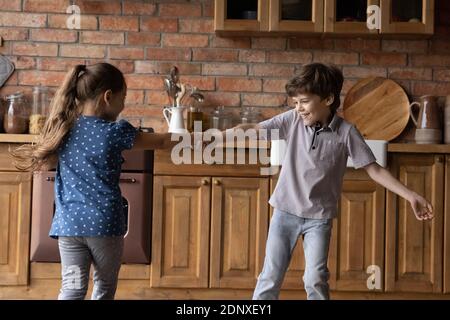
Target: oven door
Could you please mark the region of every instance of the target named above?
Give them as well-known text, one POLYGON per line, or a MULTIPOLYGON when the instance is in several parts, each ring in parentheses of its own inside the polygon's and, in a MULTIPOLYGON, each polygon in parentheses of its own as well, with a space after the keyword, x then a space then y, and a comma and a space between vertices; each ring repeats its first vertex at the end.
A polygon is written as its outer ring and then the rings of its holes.
MULTIPOLYGON (((127 232, 125 236, 124 249, 122 260, 123 263, 129 263, 146 264, 150 263, 151 233, 151 223, 152 175, 140 173, 121 173, 120 186, 126 207, 127 221, 127 232)), ((33 178, 32 225, 30 251, 30 260, 34 262, 60 262, 58 245, 56 240, 48 236, 55 210, 54 191, 54 182, 55 172, 35 172, 33 178)))

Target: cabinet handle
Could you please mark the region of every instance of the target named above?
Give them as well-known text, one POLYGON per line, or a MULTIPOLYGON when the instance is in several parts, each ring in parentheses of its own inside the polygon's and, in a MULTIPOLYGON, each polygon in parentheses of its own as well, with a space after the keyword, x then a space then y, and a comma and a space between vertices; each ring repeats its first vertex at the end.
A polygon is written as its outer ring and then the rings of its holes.
POLYGON ((217 185, 221 185, 221 181, 219 180, 214 180, 214 185, 219 186, 217 185))
POLYGON ((209 183, 207 179, 203 179, 201 182, 202 185, 208 185, 209 183))
POLYGON ((55 178, 54 177, 46 177, 46 181, 50 181, 48 182, 53 181, 51 182, 55 181, 55 178))
POLYGON ((138 181, 134 178, 123 178, 119 180, 121 181, 119 182, 124 183, 135 183, 138 181))

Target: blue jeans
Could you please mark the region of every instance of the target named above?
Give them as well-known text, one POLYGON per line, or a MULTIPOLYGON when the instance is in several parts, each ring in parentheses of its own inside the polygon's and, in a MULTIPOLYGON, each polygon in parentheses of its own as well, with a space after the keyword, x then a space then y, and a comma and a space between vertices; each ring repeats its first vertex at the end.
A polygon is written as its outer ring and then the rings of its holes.
POLYGON ((263 300, 278 299, 279 293, 285 274, 290 262, 292 253, 298 240, 299 236, 303 236, 303 245, 305 257, 305 272, 303 278, 308 300, 320 300, 329 299, 329 288, 328 284, 329 274, 327 266, 329 244, 330 240, 332 225, 332 219, 313 219, 303 218, 275 209, 270 225, 266 248, 266 254, 263 269, 259 276, 253 297, 254 300, 265 299, 263 300))
POLYGON ((88 290, 89 276, 91 264, 94 265, 93 279, 94 285, 91 300, 108 300, 113 299, 116 291, 120 267, 124 240, 122 235, 116 237, 59 237, 58 242, 61 260, 62 283, 60 293, 58 297, 59 300, 83 300, 88 290))

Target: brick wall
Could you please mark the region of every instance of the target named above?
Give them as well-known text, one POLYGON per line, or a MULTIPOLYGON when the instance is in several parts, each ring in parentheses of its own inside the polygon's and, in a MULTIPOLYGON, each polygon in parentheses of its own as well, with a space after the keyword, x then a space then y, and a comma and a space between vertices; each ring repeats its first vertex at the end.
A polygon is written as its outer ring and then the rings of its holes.
MULTIPOLYGON (((439 95, 441 103, 450 90, 450 1, 436 0, 436 36, 427 40, 324 39, 285 37, 220 37, 213 32, 213 0, 95 1, 74 1, 82 10, 81 30, 70 30, 66 28, 66 8, 72 2, 68 0, 0 0, 0 36, 4 39, 0 53, 9 57, 14 63, 17 70, 0 91, 1 96, 20 90, 30 93, 33 85, 58 86, 70 66, 81 63, 93 63, 106 60, 118 66, 126 75, 129 90, 127 100, 126 115, 142 115, 145 120, 143 124, 155 127, 158 132, 166 129, 161 110, 168 100, 161 81, 174 63, 179 67, 183 81, 197 86, 206 94, 205 106, 225 105, 235 112, 242 106, 259 106, 265 118, 282 111, 276 107, 283 103, 285 96, 283 92, 286 80, 295 73, 299 65, 315 61, 335 63, 341 67, 346 78, 343 95, 361 78, 373 75, 392 78, 400 83, 412 99, 424 94, 439 95)), ((400 139, 408 140, 412 137, 407 131, 400 139)))

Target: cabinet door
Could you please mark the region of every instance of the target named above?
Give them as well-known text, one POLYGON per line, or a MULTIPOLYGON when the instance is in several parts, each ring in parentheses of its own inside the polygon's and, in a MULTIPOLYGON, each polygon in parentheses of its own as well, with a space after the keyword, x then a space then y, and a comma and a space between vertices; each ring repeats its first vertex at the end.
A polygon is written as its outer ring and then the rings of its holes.
POLYGON ((330 284, 334 283, 334 289, 340 291, 358 291, 381 290, 384 277, 384 221, 385 199, 385 189, 373 181, 364 170, 348 169, 344 178, 343 188, 339 205, 339 213, 332 236, 329 267, 331 274, 330 284), (368 286, 367 281, 371 274, 366 273, 369 267, 373 270, 376 281, 374 285, 368 286))
POLYGON ((347 33, 354 34, 379 34, 377 29, 370 30, 367 26, 367 7, 373 5, 379 5, 379 0, 354 0, 350 4, 348 0, 325 0, 325 7, 324 30, 327 33, 339 33, 343 34, 347 33))
POLYGON ((152 267, 151 286, 156 287, 175 287, 206 288, 208 284, 208 265, 210 218, 210 178, 191 177, 154 176, 154 182, 152 244, 153 251, 151 263, 152 267))
POLYGON ((268 210, 268 202, 269 180, 262 178, 213 178, 212 207, 211 248, 211 271, 210 286, 214 288, 239 288, 254 289, 257 278, 262 269, 267 235, 268 210))
POLYGON ((28 284, 28 269, 29 261, 28 257, 29 249, 30 223, 31 187, 31 174, 27 173, 7 172, 0 172, 0 227, 1 231, 0 240, 0 285, 24 285, 28 284))
POLYGON ((388 34, 433 34, 434 30, 434 11, 435 5, 434 0, 380 0, 381 14, 381 33, 388 34))
POLYGON ((443 215, 444 161, 444 155, 394 154, 392 158, 392 173, 405 185, 430 201, 434 209, 434 219, 430 221, 420 221, 416 219, 409 203, 404 199, 397 196, 391 192, 387 192, 386 241, 386 291, 411 292, 442 292, 443 215))
POLYGON ((446 155, 445 176, 445 197, 444 206, 445 204, 444 211, 444 293, 450 293, 450 155, 446 155))
POLYGON ((268 31, 268 0, 241 1, 229 0, 215 0, 215 31, 268 31))
POLYGON ((324 0, 270 0, 269 13, 269 30, 272 31, 300 32, 315 33, 321 33, 324 29, 323 23, 324 19, 324 0))

